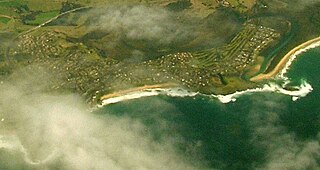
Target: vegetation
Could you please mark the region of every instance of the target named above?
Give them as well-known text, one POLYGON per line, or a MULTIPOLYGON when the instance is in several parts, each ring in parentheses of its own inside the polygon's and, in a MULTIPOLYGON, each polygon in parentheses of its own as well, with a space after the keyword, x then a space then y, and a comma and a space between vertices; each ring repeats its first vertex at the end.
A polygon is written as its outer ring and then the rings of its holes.
POLYGON ((180 12, 181 11, 190 7, 192 4, 190 1, 186 0, 179 0, 179 1, 172 3, 168 4, 167 7, 169 10, 176 11, 180 12))
POLYGON ((10 0, 8 1, 4 1, 0 2, 1 6, 3 7, 12 8, 16 8, 27 3, 26 2, 25 0, 10 0))
POLYGON ((5 17, 0 17, 0 23, 8 24, 7 23, 12 19, 5 17))
POLYGON ((26 25, 27 24, 34 25, 39 25, 52 18, 58 15, 59 13, 59 11, 49 11, 51 12, 41 13, 40 13, 31 18, 32 19, 34 20, 25 20, 26 25))
MULTIPOLYGON (((41 65, 62 77, 53 88, 76 91, 86 96, 89 102, 95 102, 106 93, 131 87, 161 83, 174 83, 191 90, 209 94, 224 94, 260 85, 249 81, 250 77, 266 70, 271 70, 286 52, 294 46, 319 34, 319 6, 313 5, 294 11, 286 7, 285 2, 279 1, 245 0, 233 0, 219 1, 197 0, 193 1, 183 0, 176 1, 166 0, 157 1, 153 0, 130 0, 126 1, 128 8, 115 9, 107 6, 117 5, 118 1, 84 0, 55 1, 43 0, 11 0, 0 2, 0 33, 11 35, 0 47, 0 63, 2 72, 0 79, 14 68, 36 64, 41 65), (160 23, 155 23, 155 29, 168 29, 168 31, 160 32, 161 36, 155 39, 138 36, 144 32, 130 25, 127 31, 122 28, 113 29, 111 23, 105 24, 101 20, 108 10, 118 10, 111 14, 120 13, 114 21, 123 20, 116 25, 129 20, 123 17, 122 11, 132 8, 133 4, 144 5, 149 7, 156 6, 155 11, 161 6, 164 11, 159 12, 159 17, 168 17, 160 23), (81 7, 91 7, 61 16, 59 14, 81 7), (52 22, 40 25, 53 18, 52 22), (157 40, 167 38, 166 42, 157 40), (132 38, 131 34, 139 35, 132 38)), ((296 2, 288 4, 292 9, 296 2)), ((153 27, 148 25, 144 27, 153 27)))

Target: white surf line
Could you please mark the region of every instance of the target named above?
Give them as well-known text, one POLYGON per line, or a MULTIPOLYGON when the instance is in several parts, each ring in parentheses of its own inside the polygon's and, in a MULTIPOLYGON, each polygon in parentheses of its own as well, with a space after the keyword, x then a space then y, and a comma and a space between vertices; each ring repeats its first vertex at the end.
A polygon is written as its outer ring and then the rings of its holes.
POLYGON ((164 89, 166 88, 145 89, 140 91, 131 92, 123 95, 110 98, 102 100, 102 103, 97 107, 102 107, 107 105, 130 100, 146 97, 162 95, 170 96, 175 97, 191 97, 199 95, 203 96, 216 98, 222 103, 236 102, 237 98, 243 95, 248 94, 260 92, 272 92, 292 96, 292 100, 295 101, 302 97, 304 97, 308 94, 313 90, 312 86, 304 80, 303 80, 300 86, 296 86, 297 90, 292 91, 284 89, 283 86, 277 84, 272 82, 264 85, 260 88, 249 89, 242 91, 238 91, 234 93, 226 95, 208 95, 202 94, 198 92, 191 92, 185 89, 181 88, 170 88, 164 89))
POLYGON ((275 77, 276 80, 284 80, 284 84, 281 86, 274 83, 269 83, 264 85, 262 88, 250 89, 243 91, 236 92, 232 94, 226 95, 214 95, 223 103, 228 103, 232 101, 236 101, 236 98, 242 95, 247 93, 260 92, 274 92, 292 96, 292 100, 295 101, 302 97, 304 97, 311 92, 312 92, 313 88, 306 80, 302 80, 302 82, 297 91, 292 91, 284 89, 284 86, 290 83, 290 82, 289 78, 284 75, 288 72, 288 71, 296 58, 300 55, 306 52, 311 49, 316 48, 320 46, 320 42, 319 37, 314 39, 315 41, 305 47, 294 52, 290 57, 283 68, 281 70, 275 77))
POLYGON ((271 92, 292 96, 292 100, 295 101, 302 97, 304 97, 308 94, 313 90, 312 86, 304 80, 303 80, 301 85, 297 87, 298 89, 299 90, 292 91, 284 89, 283 87, 275 83, 270 83, 266 84, 261 88, 249 89, 242 91, 238 91, 234 93, 226 95, 212 95, 217 98, 223 103, 235 102, 237 98, 243 95, 252 93, 263 92, 271 92))
POLYGON ((295 87, 299 90, 292 91, 284 89, 285 85, 286 85, 290 82, 289 78, 285 76, 285 75, 296 58, 303 53, 309 50, 320 46, 320 41, 318 40, 320 37, 317 38, 310 41, 315 41, 305 47, 294 52, 290 57, 283 68, 281 70, 275 77, 275 79, 280 80, 284 80, 284 84, 280 85, 272 82, 266 84, 261 88, 248 89, 243 91, 237 91, 234 93, 226 95, 208 95, 202 94, 198 92, 191 92, 185 89, 181 88, 170 88, 164 89, 166 88, 145 89, 140 91, 131 92, 123 95, 102 100, 102 104, 97 106, 100 107, 107 105, 129 100, 152 96, 156 96, 161 94, 169 96, 178 97, 183 97, 200 95, 218 98, 220 102, 225 103, 234 102, 239 97, 245 94, 260 92, 273 92, 287 95, 292 96, 292 100, 295 101, 302 97, 304 97, 311 92, 312 92, 313 88, 309 83, 304 80, 302 80, 301 86, 295 87))
POLYGON ((122 95, 123 96, 118 96, 102 100, 102 104, 97 106, 99 107, 120 102, 129 100, 136 99, 143 97, 154 96, 159 95, 159 93, 155 92, 135 91, 137 92, 133 92, 122 95))
POLYGON ((315 48, 320 47, 320 41, 316 41, 318 42, 315 42, 297 51, 292 55, 291 56, 283 68, 276 76, 276 78, 281 79, 287 80, 289 78, 285 76, 285 75, 290 68, 290 67, 293 63, 296 58, 300 55, 301 55, 311 49, 315 48))
POLYGON ((312 39, 301 44, 297 46, 288 52, 279 62, 271 72, 264 74, 266 73, 262 73, 258 75, 251 78, 249 79, 252 81, 260 81, 273 78, 277 78, 276 77, 287 64, 290 59, 292 60, 290 61, 288 65, 300 54, 312 48, 318 47, 320 42, 320 37, 315 37, 317 38, 312 39))
POLYGON ((128 93, 123 95, 110 98, 102 100, 102 103, 97 107, 101 107, 103 106, 120 102, 130 100, 136 99, 144 97, 156 96, 161 95, 165 95, 174 97, 178 97, 195 96, 200 93, 192 92, 191 92, 182 88, 155 88, 151 89, 145 89, 128 93))

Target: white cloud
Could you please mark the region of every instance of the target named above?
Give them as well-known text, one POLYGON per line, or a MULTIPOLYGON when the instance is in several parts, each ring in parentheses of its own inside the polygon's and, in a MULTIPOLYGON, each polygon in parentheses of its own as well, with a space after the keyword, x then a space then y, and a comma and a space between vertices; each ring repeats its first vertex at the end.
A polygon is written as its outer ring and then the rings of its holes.
POLYGON ((304 141, 297 139, 294 133, 289 131, 281 124, 279 116, 287 110, 287 108, 284 102, 282 102, 283 98, 281 96, 277 99, 273 97, 271 98, 276 100, 271 101, 265 98, 254 98, 253 110, 251 111, 249 121, 254 128, 254 134, 253 141, 258 147, 266 149, 266 160, 262 166, 257 167, 257 169, 270 170, 279 169, 292 170, 315 169, 319 169, 320 151, 319 139, 304 141), (266 109, 268 110, 261 110, 266 109))
MULTIPOLYGON (((24 70, 25 75, 30 76, 13 76, 11 80, 0 86, 0 116, 5 119, 1 124, 0 152, 11 152, 16 154, 10 155, 6 154, 6 158, 0 159, 2 163, 12 159, 22 158, 21 166, 44 169, 52 167, 58 167, 62 169, 158 169, 197 169, 186 161, 183 155, 178 155, 172 143, 163 141, 159 142, 154 141, 146 131, 146 127, 138 121, 132 119, 127 117, 118 117, 107 114, 100 116, 91 113, 87 107, 77 95, 69 94, 51 94, 46 92, 46 82, 50 82, 45 73, 40 76, 39 72, 29 72, 24 70)), ((18 165, 6 165, 11 169, 19 169, 18 165)))
POLYGON ((141 6, 134 6, 130 7, 126 6, 116 7, 104 9, 101 13, 100 18, 97 24, 98 27, 111 32, 124 36, 129 39, 136 40, 143 40, 154 41, 154 43, 167 44, 171 43, 174 41, 178 41, 194 34, 192 30, 190 25, 184 24, 175 20, 172 13, 162 8, 151 7, 141 6))

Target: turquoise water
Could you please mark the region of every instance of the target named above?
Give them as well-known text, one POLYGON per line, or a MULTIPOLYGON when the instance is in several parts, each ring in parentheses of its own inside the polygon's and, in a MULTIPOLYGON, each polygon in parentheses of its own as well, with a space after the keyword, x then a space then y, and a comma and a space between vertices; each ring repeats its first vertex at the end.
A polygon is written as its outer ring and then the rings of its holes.
POLYGON ((151 134, 155 141, 162 142, 166 140, 172 140, 177 151, 195 164, 200 164, 206 168, 229 169, 254 169, 258 168, 273 169, 283 169, 289 166, 295 167, 306 166, 312 169, 319 168, 319 154, 308 154, 309 152, 318 151, 319 140, 317 136, 320 131, 320 47, 309 51, 301 55, 293 64, 291 68, 288 72, 288 77, 292 80, 294 84, 299 84, 302 78, 312 85, 314 90, 305 97, 293 102, 290 96, 279 94, 262 92, 243 95, 236 102, 225 104, 220 103, 217 99, 200 96, 183 98, 162 96, 148 97, 106 106, 101 110, 101 114, 112 114, 121 117, 130 117, 134 120, 143 122, 146 126, 146 132, 151 134), (309 143, 314 141, 314 148, 310 148, 309 143), (301 163, 302 159, 310 162, 305 164, 301 163))

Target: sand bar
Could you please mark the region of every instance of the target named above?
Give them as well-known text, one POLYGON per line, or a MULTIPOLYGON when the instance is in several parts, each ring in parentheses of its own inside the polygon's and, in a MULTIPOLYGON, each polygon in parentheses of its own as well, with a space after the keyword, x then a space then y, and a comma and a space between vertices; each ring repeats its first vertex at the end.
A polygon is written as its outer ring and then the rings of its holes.
POLYGON ((284 67, 291 57, 291 56, 295 55, 298 51, 303 49, 313 44, 314 43, 320 42, 320 37, 317 37, 301 44, 290 51, 283 57, 277 65, 271 72, 264 74, 263 73, 251 78, 250 80, 253 81, 261 81, 263 80, 272 78, 278 74, 284 67))
POLYGON ((131 93, 141 91, 150 89, 163 88, 169 88, 176 87, 179 85, 172 83, 166 83, 164 84, 147 85, 146 85, 139 87, 129 89, 115 92, 110 94, 105 95, 100 98, 101 101, 107 99, 120 96, 131 93))

